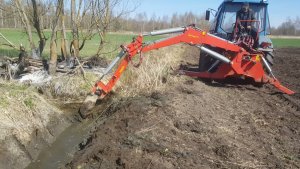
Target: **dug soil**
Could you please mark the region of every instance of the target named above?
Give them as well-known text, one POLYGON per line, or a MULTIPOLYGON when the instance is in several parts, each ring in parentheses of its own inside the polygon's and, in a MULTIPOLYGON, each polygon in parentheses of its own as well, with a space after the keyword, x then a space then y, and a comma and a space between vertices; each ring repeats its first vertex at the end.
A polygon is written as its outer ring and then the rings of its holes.
MULTIPOLYGON (((220 83, 207 83, 187 77, 172 75, 179 81, 167 83, 168 87, 165 91, 142 94, 135 97, 119 99, 111 104, 105 112, 107 120, 95 124, 95 128, 85 142, 79 145, 80 149, 75 155, 72 161, 66 165, 66 168, 101 168, 105 169, 116 168, 141 168, 146 169, 171 168, 261 168, 300 168, 300 114, 298 104, 300 100, 299 94, 289 97, 278 93, 276 89, 269 85, 258 88, 251 85, 220 83)), ((300 49, 279 49, 276 53, 276 63, 274 67, 274 72, 282 82, 296 92, 300 92, 300 49)), ((183 58, 183 63, 198 64, 198 51, 189 51, 183 58)))

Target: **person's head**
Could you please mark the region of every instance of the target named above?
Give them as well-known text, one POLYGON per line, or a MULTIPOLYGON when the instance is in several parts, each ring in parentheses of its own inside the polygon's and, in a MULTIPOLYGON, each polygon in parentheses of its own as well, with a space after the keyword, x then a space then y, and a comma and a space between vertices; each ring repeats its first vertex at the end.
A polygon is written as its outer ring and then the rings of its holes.
POLYGON ((242 10, 245 12, 248 12, 250 7, 249 3, 248 2, 244 2, 242 6, 242 10))

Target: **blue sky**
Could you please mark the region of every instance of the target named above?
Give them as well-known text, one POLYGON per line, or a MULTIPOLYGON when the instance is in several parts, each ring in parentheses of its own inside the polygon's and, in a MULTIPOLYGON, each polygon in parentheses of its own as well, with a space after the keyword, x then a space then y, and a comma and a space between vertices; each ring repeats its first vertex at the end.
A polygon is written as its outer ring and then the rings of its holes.
MULTIPOLYGON (((139 0, 140 6, 136 9, 135 13, 146 12, 149 19, 154 13, 157 16, 169 15, 170 16, 176 12, 180 14, 191 11, 197 14, 204 14, 205 10, 209 8, 217 9, 223 0, 139 0)), ((271 26, 275 26, 276 27, 286 20, 289 16, 291 19, 295 19, 298 15, 300 18, 300 0, 269 0, 270 4, 269 5, 269 10, 271 26)))

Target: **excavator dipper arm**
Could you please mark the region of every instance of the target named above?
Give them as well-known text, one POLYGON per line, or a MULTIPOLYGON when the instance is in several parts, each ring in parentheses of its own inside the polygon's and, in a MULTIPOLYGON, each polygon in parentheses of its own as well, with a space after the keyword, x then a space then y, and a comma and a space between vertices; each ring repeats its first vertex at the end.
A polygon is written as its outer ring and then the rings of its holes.
POLYGON ((241 47, 231 42, 215 36, 193 26, 186 26, 188 27, 183 27, 153 32, 146 34, 137 36, 128 46, 121 46, 122 50, 116 58, 112 62, 104 72, 103 76, 97 81, 92 90, 94 94, 98 95, 100 99, 104 98, 113 88, 127 67, 130 61, 138 54, 144 53, 152 50, 161 48, 181 43, 185 43, 191 45, 199 47, 203 51, 207 53, 211 56, 221 61, 222 63, 219 67, 217 73, 201 72, 195 72, 183 71, 182 73, 189 76, 207 78, 222 79, 232 75, 245 76, 253 78, 256 82, 269 82, 283 92, 289 94, 293 94, 294 92, 282 86, 275 78, 271 78, 265 74, 262 61, 263 55, 258 53, 254 54, 251 54, 241 47), (150 43, 143 43, 143 37, 167 34, 172 33, 179 33, 178 35, 150 43), (106 76, 119 61, 120 62, 117 68, 107 84, 105 84, 101 81, 104 76, 106 76), (230 53, 230 56, 225 56, 210 49, 204 46, 209 46, 221 49, 230 53))

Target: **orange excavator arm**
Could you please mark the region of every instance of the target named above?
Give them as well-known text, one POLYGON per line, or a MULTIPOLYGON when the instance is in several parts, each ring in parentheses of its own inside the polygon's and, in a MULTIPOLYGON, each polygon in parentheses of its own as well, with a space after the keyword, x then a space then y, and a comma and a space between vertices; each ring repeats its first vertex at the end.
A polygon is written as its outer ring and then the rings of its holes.
MULTIPOLYGON (((258 82, 267 82, 272 84, 284 93, 293 94, 294 92, 282 86, 275 77, 270 77, 266 75, 263 68, 264 60, 263 54, 259 53, 250 53, 243 48, 230 41, 215 36, 193 26, 186 26, 188 27, 183 27, 157 31, 137 36, 128 46, 121 46, 121 51, 119 54, 106 69, 99 81, 96 82, 92 90, 94 94, 98 95, 100 99, 104 98, 114 87, 124 71, 125 71, 129 63, 135 56, 152 50, 161 48, 181 43, 184 43, 195 46, 199 48, 222 63, 219 67, 217 72, 213 73, 205 72, 195 72, 183 71, 182 73, 189 76, 216 79, 222 79, 232 75, 245 76, 252 78, 258 82), (142 39, 146 36, 151 36, 167 34, 172 34, 175 33, 180 33, 172 37, 160 40, 150 43, 144 43, 142 39), (101 81, 117 64, 119 63, 116 70, 106 85, 101 81), (204 46, 210 46, 224 50, 232 54, 229 56, 225 56, 210 49, 204 46)), ((269 70, 271 74, 273 72, 269 70)))

